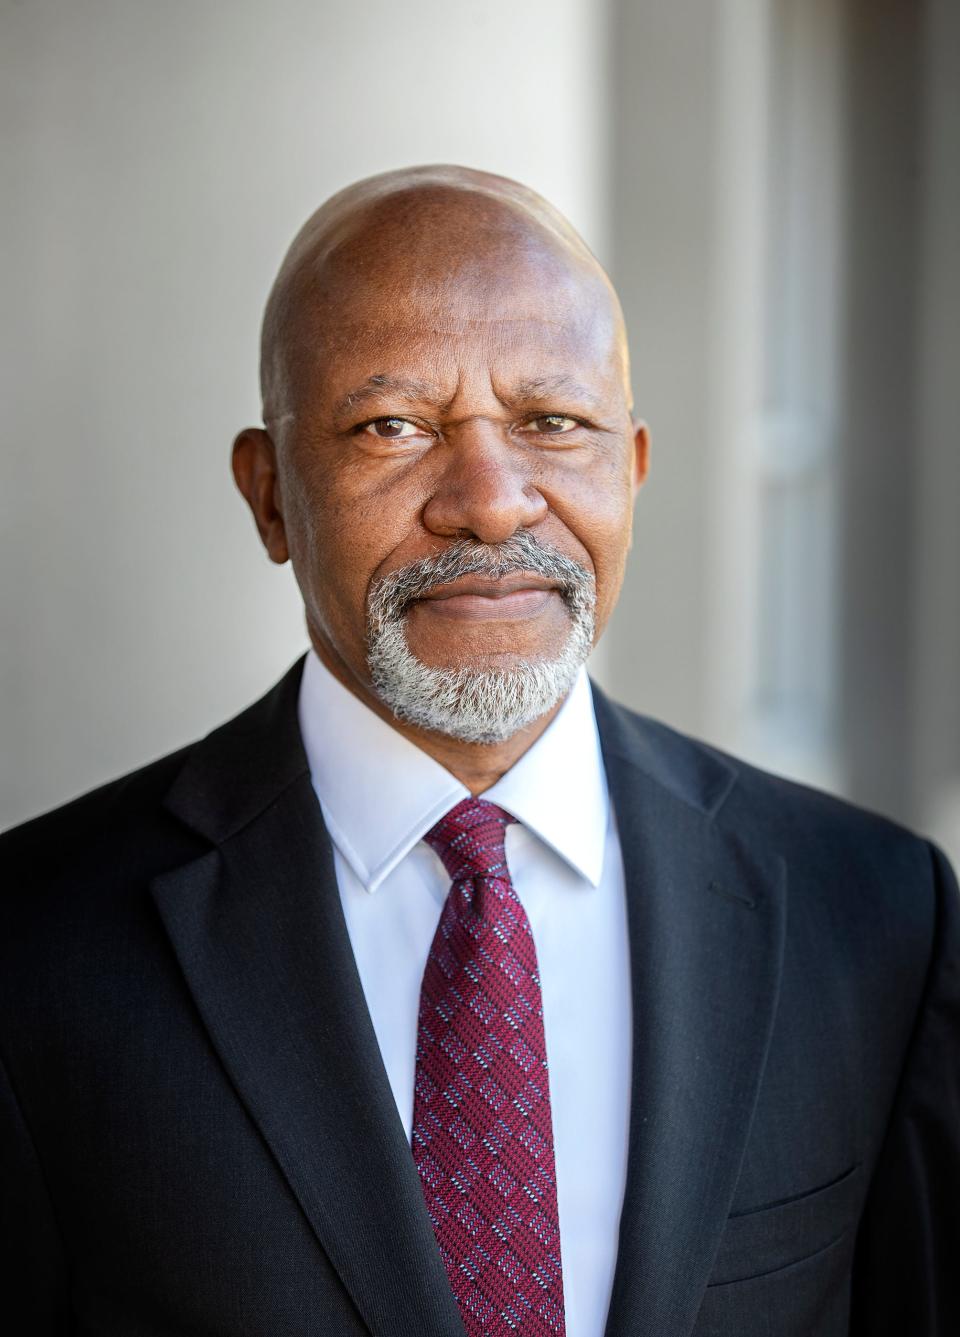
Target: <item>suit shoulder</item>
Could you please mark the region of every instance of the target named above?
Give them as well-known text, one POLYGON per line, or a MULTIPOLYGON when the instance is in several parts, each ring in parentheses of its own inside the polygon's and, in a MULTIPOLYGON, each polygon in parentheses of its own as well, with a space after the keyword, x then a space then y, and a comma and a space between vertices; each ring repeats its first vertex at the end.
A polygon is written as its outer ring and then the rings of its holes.
POLYGON ((55 878, 61 869, 69 867, 76 871, 99 853, 119 855, 125 845, 144 841, 149 831, 161 825, 179 825, 163 814, 162 799, 195 747, 195 742, 104 784, 0 834, 0 862, 5 886, 12 887, 28 877, 31 882, 55 878))
POLYGON ((747 762, 736 760, 737 782, 720 817, 725 825, 740 826, 753 833, 765 832, 797 857, 803 855, 810 860, 828 860, 835 872, 860 868, 883 876, 885 882, 896 882, 899 872, 915 883, 917 876, 928 883, 931 877, 931 848, 928 841, 895 819, 821 789, 770 772, 747 762))
POLYGON ((666 786, 713 817, 718 825, 743 841, 777 849, 787 857, 806 866, 828 866, 834 879, 841 870, 876 872, 886 885, 896 884, 898 871, 915 883, 918 876, 931 883, 931 848, 928 842, 899 823, 838 796, 770 772, 663 723, 603 699, 597 702, 601 736, 666 786))
POLYGON ((138 884, 211 848, 201 826, 194 827, 173 799, 189 797, 194 808, 201 803, 196 767, 221 798, 252 784, 270 793, 278 789, 289 773, 298 773, 306 764, 300 745, 296 708, 302 658, 263 697, 198 740, 0 835, 0 866, 5 890, 63 888, 70 896, 85 888, 138 884))

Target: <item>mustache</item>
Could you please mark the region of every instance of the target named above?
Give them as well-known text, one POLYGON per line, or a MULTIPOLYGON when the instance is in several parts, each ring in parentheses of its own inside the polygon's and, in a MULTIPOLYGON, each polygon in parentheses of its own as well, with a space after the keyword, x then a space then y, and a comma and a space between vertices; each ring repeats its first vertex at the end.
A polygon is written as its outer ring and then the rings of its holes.
POLYGON ((437 586, 471 575, 483 575, 493 579, 523 571, 553 581, 574 616, 592 611, 595 601, 595 581, 593 575, 580 563, 538 540, 528 531, 519 531, 500 544, 490 545, 472 540, 459 540, 437 553, 400 568, 379 580, 371 588, 369 599, 369 618, 372 630, 401 617, 411 604, 437 586))

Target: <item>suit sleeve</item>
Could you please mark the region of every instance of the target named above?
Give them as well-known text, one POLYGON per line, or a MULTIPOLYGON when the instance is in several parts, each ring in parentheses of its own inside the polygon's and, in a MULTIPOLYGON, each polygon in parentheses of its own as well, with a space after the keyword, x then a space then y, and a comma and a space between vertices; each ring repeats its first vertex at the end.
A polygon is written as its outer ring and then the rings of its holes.
POLYGON ((956 1337, 960 1332, 960 895, 950 867, 939 851, 931 847, 937 908, 934 945, 925 992, 859 1234, 855 1261, 851 1334, 855 1337, 956 1337))
POLYGON ((62 1245, 36 1150, 3 1063, 0 1058, 0 1288, 5 1313, 17 1315, 16 1331, 36 1337, 60 1337, 72 1331, 69 1309, 67 1274, 62 1245))

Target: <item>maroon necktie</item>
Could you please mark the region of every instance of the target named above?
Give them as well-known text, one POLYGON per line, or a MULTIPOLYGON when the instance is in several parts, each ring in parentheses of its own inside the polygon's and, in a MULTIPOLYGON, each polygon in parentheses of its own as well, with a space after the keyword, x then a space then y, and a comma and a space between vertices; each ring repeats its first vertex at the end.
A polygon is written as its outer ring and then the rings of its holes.
POLYGON ((555 1169, 548 1077, 537 957, 528 919, 511 883, 504 852, 504 829, 514 818, 489 801, 466 798, 424 836, 443 861, 452 881, 425 968, 420 1000, 412 1140, 413 1153, 435 1234, 468 1337, 481 1334, 563 1335, 565 1328, 555 1169))

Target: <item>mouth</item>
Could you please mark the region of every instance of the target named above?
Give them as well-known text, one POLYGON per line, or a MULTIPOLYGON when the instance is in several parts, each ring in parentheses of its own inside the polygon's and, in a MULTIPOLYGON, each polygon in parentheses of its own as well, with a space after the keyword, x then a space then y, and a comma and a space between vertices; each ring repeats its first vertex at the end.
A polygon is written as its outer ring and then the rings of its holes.
POLYGON ((442 617, 483 620, 502 620, 535 617, 562 596, 557 583, 538 575, 521 571, 494 578, 474 574, 435 586, 414 601, 411 606, 442 617))

